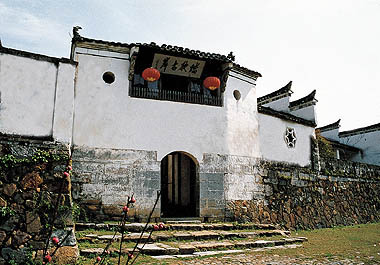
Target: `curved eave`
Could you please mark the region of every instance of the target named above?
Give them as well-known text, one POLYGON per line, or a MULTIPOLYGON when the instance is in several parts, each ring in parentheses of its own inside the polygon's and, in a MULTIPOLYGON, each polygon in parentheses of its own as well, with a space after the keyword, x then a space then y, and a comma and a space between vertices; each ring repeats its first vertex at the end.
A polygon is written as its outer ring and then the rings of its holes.
POLYGON ((339 119, 339 120, 333 123, 317 128, 317 130, 322 131, 320 132, 329 131, 334 129, 338 129, 340 127, 340 123, 341 119, 339 119))
POLYGON ((268 100, 268 102, 272 100, 270 99, 279 99, 283 97, 289 96, 293 93, 291 90, 292 82, 291 80, 288 84, 281 88, 275 91, 261 97, 257 98, 257 102, 260 104, 265 104, 268 100))
POLYGON ((316 91, 317 90, 313 90, 311 93, 304 97, 289 103, 289 108, 294 108, 302 105, 309 104, 316 104, 314 103, 319 102, 315 99, 316 91))

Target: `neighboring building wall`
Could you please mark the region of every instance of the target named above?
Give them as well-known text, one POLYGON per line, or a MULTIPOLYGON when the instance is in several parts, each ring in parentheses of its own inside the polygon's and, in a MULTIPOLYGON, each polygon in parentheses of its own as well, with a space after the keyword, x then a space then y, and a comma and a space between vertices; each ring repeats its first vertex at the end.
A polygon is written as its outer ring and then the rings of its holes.
POLYGON ((340 136, 340 142, 348 145, 353 146, 362 150, 362 153, 357 155, 352 158, 352 161, 361 162, 380 166, 380 130, 348 136, 340 136))
POLYGON ((320 135, 328 139, 334 140, 340 142, 339 135, 338 137, 339 132, 339 128, 336 128, 334 129, 323 131, 320 132, 320 135))
POLYGON ((258 114, 259 120, 259 124, 260 146, 262 157, 267 160, 279 161, 297 164, 301 166, 306 166, 310 164, 311 160, 311 137, 315 137, 314 127, 306 126, 301 124, 288 121, 265 114, 260 113, 258 114), (286 130, 287 127, 295 129, 297 140, 294 148, 288 147, 284 139, 286 130))
POLYGON ((13 50, 5 48, 0 48, 0 55, 1 66, 0 71, 0 132, 6 134, 43 137, 50 136, 56 137, 57 140, 67 143, 71 141, 73 108, 75 64, 69 63, 67 59, 60 59, 13 50))

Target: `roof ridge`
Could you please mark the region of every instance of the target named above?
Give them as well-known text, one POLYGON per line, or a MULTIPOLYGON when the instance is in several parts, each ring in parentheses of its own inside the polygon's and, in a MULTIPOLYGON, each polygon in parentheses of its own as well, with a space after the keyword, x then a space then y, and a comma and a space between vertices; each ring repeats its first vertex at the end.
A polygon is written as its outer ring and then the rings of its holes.
POLYGON ((380 130, 380 123, 376 123, 378 124, 375 124, 359 128, 351 130, 345 131, 339 133, 339 137, 343 137, 358 134, 368 132, 376 131, 380 130))
POLYGON ((262 96, 258 98, 257 97, 257 102, 260 103, 264 101, 275 97, 286 93, 290 96, 291 93, 294 93, 291 91, 292 81, 289 81, 288 84, 281 88, 277 90, 266 95, 262 96))
POLYGON ((289 103, 289 107, 294 107, 302 104, 307 103, 311 101, 316 100, 315 98, 316 92, 315 88, 311 93, 297 100, 293 101, 289 103))
POLYGON ((156 49, 162 51, 166 51, 176 53, 183 55, 192 56, 196 57, 200 59, 206 59, 219 61, 227 63, 233 63, 233 67, 237 70, 243 73, 256 78, 261 76, 261 74, 257 72, 242 66, 234 62, 235 58, 232 52, 227 55, 209 52, 205 52, 175 45, 165 44, 158 45, 154 42, 146 43, 128 43, 114 42, 88 38, 81 36, 78 31, 81 27, 73 27, 73 33, 74 35, 72 39, 73 43, 80 41, 85 41, 98 43, 111 45, 116 46, 132 48, 134 46, 144 47, 148 47, 156 49))
POLYGON ((323 131, 327 131, 339 128, 340 127, 340 123, 341 119, 337 120, 337 121, 327 125, 320 127, 317 128, 317 130, 319 130, 323 132, 323 131))

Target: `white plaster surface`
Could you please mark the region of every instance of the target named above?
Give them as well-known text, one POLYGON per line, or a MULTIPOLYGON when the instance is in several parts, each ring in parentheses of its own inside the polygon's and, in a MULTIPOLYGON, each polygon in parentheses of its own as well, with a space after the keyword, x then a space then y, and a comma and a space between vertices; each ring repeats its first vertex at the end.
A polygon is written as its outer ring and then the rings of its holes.
POLYGON ((299 109, 292 111, 291 112, 292 115, 308 120, 312 121, 316 123, 317 123, 316 114, 315 105, 311 105, 304 108, 299 109))
POLYGON ((286 96, 286 97, 281 98, 277 100, 264 104, 263 105, 263 106, 271 108, 278 111, 289 112, 289 108, 290 96, 286 96))
POLYGON ((75 72, 76 66, 69 64, 59 63, 56 92, 56 97, 54 111, 53 138, 61 142, 71 143, 74 108, 74 86, 75 72))
POLYGON ((266 114, 258 113, 259 120, 260 146, 263 159, 299 164, 298 165, 302 166, 310 165, 311 149, 311 136, 315 136, 314 128, 300 124, 283 120, 266 114), (295 148, 290 148, 285 144, 284 136, 287 127, 294 128, 296 133, 297 140, 295 148))
POLYGON ((121 59, 99 57, 81 54, 77 54, 75 59, 79 62, 76 89, 74 128, 74 144, 81 146, 108 148, 147 150, 157 151, 159 160, 173 151, 184 151, 195 156, 198 161, 202 160, 203 153, 212 153, 259 157, 258 126, 255 86, 233 77, 229 78, 225 93, 225 107, 220 107, 155 100, 134 98, 128 96, 129 82, 128 77, 129 61, 121 59), (103 72, 112 71, 115 75, 115 82, 107 85, 102 79, 103 72), (232 94, 235 89, 239 90, 242 96, 240 100, 236 101, 232 94))
POLYGON ((59 67, 51 62, 13 55, 7 54, 0 54, 0 90, 1 94, 0 113, 0 132, 8 134, 31 136, 52 136, 58 141, 69 143, 72 135, 72 124, 74 93, 74 81, 75 65, 64 63, 59 63, 59 67))
POLYGON ((44 61, 39 61, 28 58, 6 54, 0 54, 0 90, 1 94, 0 113, 0 130, 2 133, 11 134, 33 136, 48 136, 52 134, 52 130, 57 67, 52 63, 44 61))

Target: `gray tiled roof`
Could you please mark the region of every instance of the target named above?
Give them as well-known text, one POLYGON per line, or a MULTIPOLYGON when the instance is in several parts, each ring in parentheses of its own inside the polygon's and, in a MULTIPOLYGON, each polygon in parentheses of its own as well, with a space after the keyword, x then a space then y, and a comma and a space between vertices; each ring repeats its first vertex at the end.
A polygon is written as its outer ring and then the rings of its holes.
POLYGON ((339 137, 347 137, 353 135, 362 134, 376 131, 380 131, 380 123, 378 123, 376 124, 364 127, 351 130, 342 132, 339 133, 339 137))
POLYGON ((322 132, 331 130, 339 128, 340 127, 339 123, 340 124, 341 119, 337 120, 336 122, 320 127, 316 129, 319 130, 322 132))
POLYGON ((290 102, 289 105, 290 108, 295 107, 301 105, 305 103, 310 103, 308 102, 316 101, 315 97, 316 91, 317 90, 313 90, 310 94, 304 97, 294 101, 290 102))
POLYGON ((281 88, 275 91, 261 97, 257 98, 257 101, 259 104, 263 102, 272 98, 274 98, 284 94, 291 94, 292 92, 291 90, 292 82, 291 80, 288 84, 281 88))
POLYGON ((154 42, 148 43, 130 43, 130 44, 118 42, 114 42, 95 39, 87 38, 82 36, 74 29, 74 36, 72 39, 72 43, 81 42, 89 42, 102 44, 120 47, 125 47, 129 48, 136 47, 147 47, 163 52, 168 52, 173 53, 179 55, 189 56, 201 59, 218 61, 226 63, 233 63, 233 68, 250 76, 257 77, 261 77, 261 74, 257 72, 241 66, 233 62, 234 61, 234 57, 231 52, 228 56, 216 53, 204 52, 198 50, 194 50, 187 48, 171 45, 166 44, 158 45, 154 42))

